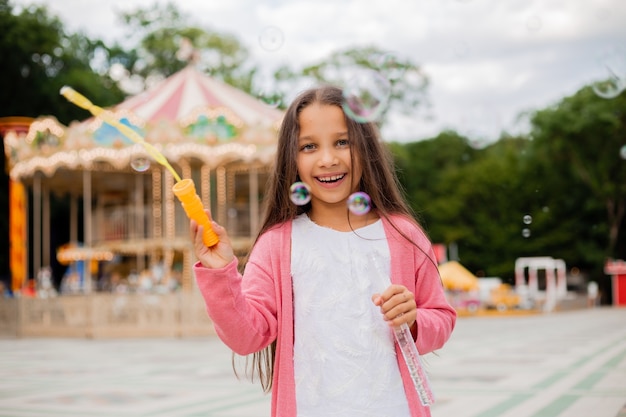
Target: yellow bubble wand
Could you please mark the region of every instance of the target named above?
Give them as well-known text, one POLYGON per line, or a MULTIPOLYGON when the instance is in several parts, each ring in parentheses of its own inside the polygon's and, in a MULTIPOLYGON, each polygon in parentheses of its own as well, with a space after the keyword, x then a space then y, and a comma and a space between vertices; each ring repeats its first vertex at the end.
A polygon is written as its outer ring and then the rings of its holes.
POLYGON ((143 146, 148 153, 157 162, 169 170, 177 181, 172 190, 179 200, 189 218, 195 220, 198 224, 204 228, 203 241, 209 248, 219 243, 219 239, 212 228, 210 219, 206 213, 199 197, 196 192, 194 182, 190 179, 181 179, 180 177, 167 160, 154 146, 145 141, 143 137, 130 127, 121 123, 108 111, 100 107, 93 104, 92 102, 69 86, 65 86, 59 91, 67 100, 84 109, 90 111, 91 114, 119 130, 125 136, 132 141, 143 146))

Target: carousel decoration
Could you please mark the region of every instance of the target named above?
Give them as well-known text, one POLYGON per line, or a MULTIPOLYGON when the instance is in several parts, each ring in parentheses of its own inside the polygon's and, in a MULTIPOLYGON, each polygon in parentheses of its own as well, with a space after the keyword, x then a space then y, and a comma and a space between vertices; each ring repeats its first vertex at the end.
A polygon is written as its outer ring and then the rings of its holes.
MULTIPOLYGON (((23 201, 30 201, 23 195, 32 195, 31 206, 24 208, 22 221, 27 223, 31 212, 32 223, 24 227, 32 232, 32 252, 26 255, 33 268, 22 275, 36 276, 41 269, 50 266, 54 255, 60 263, 83 262, 93 267, 84 269, 80 287, 82 292, 91 292, 112 271, 144 271, 156 264, 178 276, 165 278, 179 280, 183 289, 191 289, 192 248, 188 233, 188 219, 172 190, 177 180, 168 169, 155 162, 154 155, 144 146, 131 140, 117 128, 97 117, 63 126, 52 116, 43 116, 31 121, 29 130, 6 127, 4 138, 10 178, 23 201), (68 201, 69 239, 51 248, 50 195, 68 201)), ((167 160, 182 177, 195 183, 200 202, 210 210, 215 220, 227 227, 239 254, 246 252, 259 225, 260 202, 269 166, 276 151, 277 130, 284 113, 274 107, 233 87, 207 76, 191 64, 152 88, 106 110, 116 121, 134 132, 167 160)), ((30 263, 24 260, 22 268, 30 263)))

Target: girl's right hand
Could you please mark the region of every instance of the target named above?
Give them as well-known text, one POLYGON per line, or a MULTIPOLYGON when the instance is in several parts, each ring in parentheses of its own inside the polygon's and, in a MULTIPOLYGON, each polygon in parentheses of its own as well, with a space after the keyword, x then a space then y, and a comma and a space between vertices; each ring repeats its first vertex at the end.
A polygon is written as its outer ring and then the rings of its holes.
POLYGON ((190 220, 190 228, 191 238, 194 245, 195 254, 202 265, 207 268, 214 269, 219 269, 224 267, 234 260, 234 252, 229 238, 225 229, 212 220, 212 225, 213 231, 217 234, 219 241, 216 245, 210 248, 205 245, 203 241, 203 234, 204 228, 198 225, 196 221, 190 220))

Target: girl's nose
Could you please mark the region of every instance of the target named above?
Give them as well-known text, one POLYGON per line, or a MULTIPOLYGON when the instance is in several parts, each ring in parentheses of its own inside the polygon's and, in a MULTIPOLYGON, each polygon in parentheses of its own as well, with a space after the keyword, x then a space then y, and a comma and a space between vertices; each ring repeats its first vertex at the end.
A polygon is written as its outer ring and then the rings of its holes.
POLYGON ((338 160, 335 153, 332 149, 326 149, 324 150, 323 150, 320 156, 319 165, 323 167, 332 166, 336 164, 337 164, 338 160))

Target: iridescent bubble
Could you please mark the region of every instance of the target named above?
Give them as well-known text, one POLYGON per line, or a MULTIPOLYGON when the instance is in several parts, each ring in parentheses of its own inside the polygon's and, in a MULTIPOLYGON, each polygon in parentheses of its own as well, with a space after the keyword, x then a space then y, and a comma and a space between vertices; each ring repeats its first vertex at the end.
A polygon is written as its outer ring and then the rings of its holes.
POLYGON ((347 202, 349 210, 354 214, 359 215, 363 215, 369 212, 371 208, 371 200, 368 194, 364 192, 355 192, 349 196, 347 202))
POLYGON ((595 94, 601 98, 610 99, 615 98, 620 95, 626 86, 625 85, 623 80, 617 76, 611 75, 608 79, 601 81, 597 81, 592 84, 592 88, 595 94))
POLYGON ((284 35, 282 31, 278 28, 273 26, 268 26, 262 30, 259 36, 259 43, 262 48, 268 51, 272 52, 280 49, 284 42, 284 35))
POLYGON ((290 198, 293 203, 300 206, 305 205, 310 202, 311 198, 310 188, 306 183, 300 182, 294 182, 290 187, 290 198))
POLYGON ((522 236, 525 238, 529 238, 531 236, 531 232, 529 228, 524 228, 522 231, 522 236))
POLYGON ((602 98, 611 99, 616 97, 622 93, 626 87, 626 51, 621 48, 611 48, 604 51, 600 57, 598 63, 604 73, 604 78, 592 84, 592 88, 596 95, 602 98))
POLYGON ((530 15, 526 20, 526 26, 529 31, 534 32, 535 32, 539 31, 542 27, 542 21, 540 17, 536 15, 530 15))
POLYGON ((356 72, 353 77, 349 79, 344 88, 343 95, 344 100, 343 104, 343 108, 347 116, 360 123, 372 122, 380 118, 387 106, 391 95, 391 85, 389 80, 376 71, 368 69, 361 69, 356 72))
POLYGON ((620 155, 621 159, 622 159, 626 160, 626 145, 623 145, 620 149, 620 155))
POLYGON ((530 215, 525 215, 524 217, 523 215, 523 220, 524 224, 528 224, 527 225, 532 223, 532 216, 530 215))
POLYGON ((385 52, 375 57, 375 61, 380 71, 386 75, 388 79, 393 81, 400 79, 405 71, 405 69, 398 59, 394 54, 389 52, 385 52))
POLYGON ((144 172, 148 170, 150 167, 150 159, 145 157, 134 157, 130 162, 131 167, 136 171, 140 172, 144 172))

